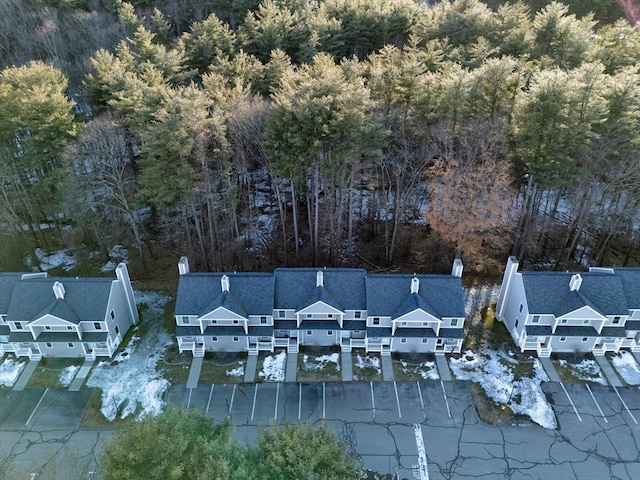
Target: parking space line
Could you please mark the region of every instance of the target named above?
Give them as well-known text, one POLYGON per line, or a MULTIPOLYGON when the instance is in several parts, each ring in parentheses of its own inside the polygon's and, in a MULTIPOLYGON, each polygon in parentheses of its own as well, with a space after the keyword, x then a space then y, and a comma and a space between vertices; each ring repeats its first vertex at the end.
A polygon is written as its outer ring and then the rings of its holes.
POLYGON ((375 420, 375 401, 374 394, 373 385, 372 381, 370 381, 370 385, 371 395, 372 404, 373 416, 375 420))
POLYGON ((420 480, 429 480, 428 467, 426 456, 426 450, 424 444, 421 426, 420 424, 414 424, 414 431, 418 453, 418 464, 419 468, 420 480))
POLYGON ((299 387, 299 396, 298 415, 298 420, 302 419, 301 418, 301 411, 302 393, 302 385, 300 382, 299 387))
POLYGON ((228 412, 228 416, 230 419, 233 406, 235 395, 237 384, 234 384, 233 390, 228 412))
POLYGON ((251 415, 251 421, 253 421, 254 417, 256 402, 257 397, 258 383, 255 383, 254 386, 254 394, 252 410, 251 415))
POLYGON ((323 382, 323 411, 322 418, 325 419, 326 417, 326 384, 327 383, 323 382))
POLYGON ((602 410, 590 388, 589 384, 585 384, 585 385, 589 392, 601 415, 605 422, 606 423, 608 423, 608 421, 605 416, 602 410))
POLYGON ((582 419, 576 408, 574 403, 572 399, 569 395, 563 383, 561 381, 560 384, 564 392, 571 404, 575 413, 577 416, 580 422, 582 422, 582 419))
POLYGON ((426 415, 423 398, 420 385, 418 381, 416 381, 417 389, 418 389, 421 406, 423 413, 425 416, 426 418, 426 415))
POLYGON ((48 391, 48 388, 46 388, 40 399, 36 405, 30 416, 25 424, 25 426, 29 426, 28 425, 32 419, 36 411, 42 402, 44 398, 48 391))
POLYGON ((207 407, 206 405, 205 415, 207 415, 209 410, 213 392, 215 384, 212 384, 211 387, 210 393, 208 398, 207 407))
POLYGON ((189 410, 190 406, 191 398, 193 389, 189 389, 188 402, 187 400, 186 410, 189 410))
POLYGON ((447 410, 449 418, 453 418, 452 417, 449 405, 448 400, 445 389, 444 384, 445 383, 441 380, 440 382, 447 410))
POLYGON ((274 413, 274 420, 277 420, 277 414, 279 395, 279 391, 280 383, 278 382, 277 384, 276 395, 274 413))
POLYGON ((395 394, 396 396, 397 406, 399 418, 402 418, 398 393, 396 381, 393 382, 394 386, 395 394))
POLYGON ((615 386, 613 386, 613 388, 624 407, 636 425, 638 422, 633 415, 629 409, 626 403, 623 399, 615 386))

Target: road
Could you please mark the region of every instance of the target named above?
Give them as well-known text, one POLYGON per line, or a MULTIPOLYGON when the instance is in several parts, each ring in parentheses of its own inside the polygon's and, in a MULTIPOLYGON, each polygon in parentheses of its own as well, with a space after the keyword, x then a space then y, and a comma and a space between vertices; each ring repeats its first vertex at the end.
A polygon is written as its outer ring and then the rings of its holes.
MULTIPOLYGON (((172 387, 167 396, 168 402, 204 412, 214 418, 230 418, 236 427, 234 439, 253 444, 259 425, 287 422, 326 422, 348 446, 366 468, 383 473, 392 473, 406 479, 537 478, 588 479, 618 478, 630 480, 640 478, 640 390, 636 387, 617 388, 594 385, 546 383, 544 389, 552 404, 558 420, 558 430, 547 430, 526 422, 515 425, 489 426, 478 420, 466 382, 360 382, 316 384, 272 383, 225 385, 203 385, 191 391, 180 385, 172 387)), ((102 440, 112 434, 111 430, 91 430, 77 427, 90 397, 90 390, 75 392, 33 389, 22 392, 0 390, 0 460, 11 460, 11 477, 3 473, 3 478, 30 479, 46 464, 64 474, 58 478, 72 478, 70 471, 78 478, 92 478, 102 440)))

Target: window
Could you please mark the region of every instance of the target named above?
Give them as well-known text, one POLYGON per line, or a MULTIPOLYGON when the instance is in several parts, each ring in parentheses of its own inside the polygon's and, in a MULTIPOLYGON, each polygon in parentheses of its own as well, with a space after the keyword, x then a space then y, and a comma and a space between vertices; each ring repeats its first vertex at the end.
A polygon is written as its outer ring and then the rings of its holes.
POLYGON ((403 344, 407 342, 407 339, 405 338, 401 338, 400 341, 400 343, 404 343, 403 344))
POLYGON ((119 334, 119 328, 117 324, 115 327, 115 331, 116 335, 119 334))
POLYGON ((48 342, 46 343, 46 347, 50 348, 52 347, 52 343, 48 342))
POLYGON ((261 316, 260 319, 260 323, 263 324, 267 324, 267 317, 265 316, 261 316))
POLYGON ((588 337, 582 337, 582 342, 586 342, 588 341, 588 337))
POLYGON ((218 341, 218 337, 216 336, 212 336, 211 339, 212 342, 216 342, 218 341))
POLYGON ((560 337, 560 342, 566 342, 566 337, 560 337))
POLYGON ((519 307, 519 312, 521 313, 523 310, 523 304, 520 304, 519 307))
POLYGON ((47 326, 44 327, 46 331, 47 330, 51 330, 52 327, 47 325, 47 326))
POLYGON ((327 331, 327 335, 330 336, 334 335, 333 334, 333 332, 334 331, 331 330, 327 331))
POLYGON ((115 318, 115 314, 113 310, 111 310, 110 315, 111 319, 114 320, 115 318))
POLYGON ((71 331, 75 328, 72 326, 68 326, 65 328, 69 331, 71 331))
POLYGON ((236 325, 240 322, 237 320, 233 320, 233 324, 236 325))
POLYGON ((361 317, 361 313, 363 312, 359 311, 355 311, 354 314, 354 318, 356 319, 360 319, 361 317))
POLYGON ((373 317, 372 322, 373 325, 379 325, 380 323, 380 318, 378 317, 373 317))
POLYGON ((217 325, 217 320, 211 320, 211 324, 213 325, 217 325))
POLYGON ((94 322, 94 329, 97 330, 101 330, 102 328, 102 326, 100 322, 94 322))
POLYGON ((22 324, 20 322, 16 322, 15 325, 16 330, 22 330, 23 328, 22 324))
POLYGON ((68 348, 74 348, 74 344, 72 342, 68 342, 70 343, 67 343, 68 348))
POLYGON ((519 323, 519 319, 517 317, 515 320, 515 328, 517 328, 519 323))
POLYGON ((568 319, 561 319, 561 324, 566 324, 568 323, 568 319))
POLYGON ((327 318, 333 318, 333 314, 329 314, 328 313, 327 318))
POLYGON ((454 327, 458 326, 458 319, 451 319, 451 326, 454 327))
POLYGON ((612 323, 615 324, 619 324, 621 320, 621 317, 617 316, 615 318, 614 316, 612 323))
POLYGON ((237 342, 239 341, 239 337, 233 337, 233 342, 237 342))
POLYGON ((429 322, 422 322, 422 326, 426 326, 425 327, 429 326, 429 322))
POLYGON ((423 345, 424 344, 428 343, 428 339, 427 338, 423 338, 422 341, 423 345))
POLYGON ((286 313, 284 310, 280 310, 278 313, 278 314, 280 318, 284 318, 286 313))
POLYGON ((313 318, 313 315, 311 314, 306 314, 306 318, 311 319, 309 318, 313 318))
POLYGON ((404 321, 399 323, 401 324, 399 325, 403 326, 407 326, 408 322, 404 321))
POLYGON ((532 323, 539 323, 540 317, 540 315, 534 315, 531 320, 532 323))
POLYGON ((590 324, 590 320, 587 319, 583 321, 583 324, 588 325, 590 324))
POLYGON ((307 336, 312 336, 312 334, 313 334, 311 330, 307 330, 306 333, 307 336))

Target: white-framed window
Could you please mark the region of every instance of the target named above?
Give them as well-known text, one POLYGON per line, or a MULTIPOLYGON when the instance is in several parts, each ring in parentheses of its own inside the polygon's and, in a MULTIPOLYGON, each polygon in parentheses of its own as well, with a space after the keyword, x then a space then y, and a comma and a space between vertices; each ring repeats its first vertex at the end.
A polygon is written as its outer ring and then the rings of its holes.
POLYGON ((235 325, 239 324, 239 320, 235 319, 234 321, 233 319, 233 324, 235 325))
POLYGON ((212 336, 211 339, 212 342, 218 342, 218 337, 216 336, 212 336))
POLYGON ((517 317, 515 320, 515 328, 517 328, 519 323, 519 319, 517 317))
POLYGON ((110 315, 111 319, 114 320, 115 318, 115 314, 114 310, 111 310, 110 315))
POLYGON ((265 316, 261 316, 260 319, 260 323, 263 324, 267 324, 267 317, 265 316))
POLYGON ((423 338, 422 341, 423 345, 424 344, 428 343, 428 339, 427 338, 423 338))
POLYGON ((400 343, 404 343, 403 344, 407 342, 407 339, 405 338, 401 338, 400 341, 400 343))
POLYGON ((333 318, 333 314, 329 314, 328 313, 327 318, 333 318))
POLYGON ((534 315, 531 320, 532 323, 539 323, 540 317, 540 315, 534 315))
POLYGON ((519 307, 519 313, 522 313, 523 309, 523 304, 520 304, 519 307))
POLYGON ((327 335, 330 336, 334 335, 333 334, 333 332, 334 331, 331 330, 327 331, 327 335))
POLYGON ((306 318, 310 319, 313 318, 313 314, 306 314, 306 318))
POLYGON ((380 323, 380 318, 378 317, 373 317, 372 322, 373 325, 379 325, 380 323))
POLYGON ((586 319, 583 321, 583 324, 588 325, 590 324, 590 320, 586 319))
POLYGON ((15 322, 15 326, 16 330, 22 330, 23 328, 23 326, 21 322, 15 322))
POLYGON ((237 342, 239 341, 239 337, 233 337, 233 342, 237 342))
POLYGON ((67 344, 68 348, 74 348, 74 343, 70 342, 68 343, 67 344))
POLYGON ((619 324, 621 320, 621 317, 619 316, 615 316, 612 321, 613 324, 619 324))
POLYGON ((74 329, 74 327, 72 326, 68 326, 65 328, 69 331, 75 330, 74 329))
POLYGON ((47 349, 48 348, 52 348, 52 343, 48 342, 46 344, 47 349))
POLYGON ((581 339, 582 342, 586 342, 588 341, 588 337, 582 337, 582 341, 581 339))
POLYGON ((568 323, 568 319, 561 319, 561 324, 566 324, 568 323))
POLYGON ((93 325, 95 330, 101 330, 102 328, 102 326, 100 322, 94 322, 93 325))
POLYGON ((119 328, 117 324, 115 327, 115 332, 117 336, 119 333, 119 328))
POLYGON ((451 326, 454 327, 458 326, 458 319, 451 319, 451 326))
POLYGON ((307 336, 312 336, 313 334, 314 333, 310 330, 307 330, 306 333, 307 336))
POLYGON ((362 312, 360 311, 355 311, 354 314, 354 318, 356 319, 360 319, 362 314, 362 312))
POLYGON ((407 326, 408 322, 404 321, 403 321, 399 323, 401 324, 399 325, 403 326, 407 326))
POLYGON ((560 337, 560 342, 566 342, 566 337, 560 337))
POLYGON ((426 327, 429 326, 429 322, 425 322, 427 321, 423 322, 422 321, 422 326, 426 327))
POLYGON ((285 310, 279 310, 278 315, 280 318, 284 318, 286 314, 285 310))
POLYGON ((47 330, 51 330, 52 327, 48 325, 44 327, 46 331, 47 330))

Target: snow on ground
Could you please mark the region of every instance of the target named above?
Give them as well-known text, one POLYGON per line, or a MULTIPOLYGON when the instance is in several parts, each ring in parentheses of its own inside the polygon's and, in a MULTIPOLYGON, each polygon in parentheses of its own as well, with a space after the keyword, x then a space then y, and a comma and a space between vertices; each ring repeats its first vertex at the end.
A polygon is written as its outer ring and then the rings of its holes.
POLYGON ((68 387, 72 382, 76 375, 80 367, 72 365, 67 367, 62 370, 59 379, 60 384, 64 387, 68 387))
POLYGON ((607 383, 598 364, 594 360, 586 359, 577 364, 570 363, 560 358, 559 363, 561 367, 568 368, 574 377, 581 380, 607 385, 607 383))
POLYGON ((370 356, 357 354, 356 359, 355 366, 360 369, 371 368, 376 369, 378 374, 382 373, 381 372, 381 363, 379 358, 374 356, 370 356))
POLYGON ((128 250, 121 245, 114 245, 109 251, 109 256, 110 260, 100 268, 100 272, 109 272, 114 270, 120 262, 128 263, 128 250))
POLYGON ((338 353, 334 353, 329 355, 315 356, 304 355, 302 368, 306 371, 318 371, 324 369, 328 363, 334 363, 336 371, 340 371, 340 361, 338 353))
POLYGON ((157 414, 162 411, 164 404, 162 397, 170 384, 156 369, 156 364, 161 358, 166 346, 174 342, 162 326, 162 317, 164 306, 170 298, 155 292, 134 292, 138 306, 145 306, 140 320, 149 328, 142 337, 133 336, 129 344, 110 361, 102 361, 94 368, 87 382, 88 386, 101 388, 103 392, 101 411, 108 421, 113 421, 119 415, 121 419, 138 412, 138 419, 149 414, 157 414))
POLYGON ((507 405, 515 413, 529 416, 532 420, 545 428, 553 429, 557 427, 555 415, 540 387, 541 382, 549 380, 538 360, 534 360, 534 377, 524 377, 519 380, 515 381, 511 365, 518 363, 500 351, 486 350, 480 354, 467 350, 460 359, 450 358, 451 369, 458 380, 469 380, 480 384, 488 396, 497 403, 507 405), (506 364, 500 360, 506 360, 506 364))
POLYGON ((8 356, 0 365, 0 386, 12 387, 22 371, 25 367, 25 363, 17 361, 14 356, 8 356))
POLYGON ((280 382, 284 381, 285 377, 286 353, 283 351, 275 355, 267 356, 264 360, 262 369, 259 373, 259 377, 266 381, 271 381, 280 382))
POLYGON ((242 361, 239 362, 239 367, 230 370, 226 370, 226 375, 229 376, 236 377, 240 377, 244 376, 245 368, 245 367, 242 361))
POLYGON ((43 250, 36 247, 35 252, 36 256, 40 264, 34 267, 32 264, 31 257, 27 256, 25 263, 33 268, 34 271, 47 271, 57 267, 62 266, 64 271, 69 271, 76 267, 77 263, 76 257, 67 250, 62 250, 48 254, 43 250))
POLYGON ((470 319, 470 324, 474 325, 481 319, 480 315, 482 308, 497 302, 500 290, 500 285, 492 284, 488 285, 468 287, 463 287, 463 296, 465 304, 466 319, 470 319))
POLYGON ((612 362, 617 371, 626 383, 630 385, 640 385, 640 369, 632 354, 626 351, 622 351, 612 358, 612 362))
POLYGON ((440 379, 435 362, 429 361, 424 362, 419 364, 410 364, 404 360, 400 360, 402 367, 402 372, 406 374, 415 374, 420 375, 423 379, 428 380, 438 380, 440 379))

